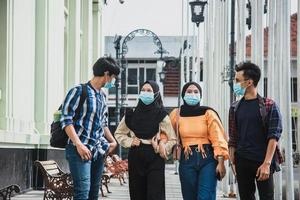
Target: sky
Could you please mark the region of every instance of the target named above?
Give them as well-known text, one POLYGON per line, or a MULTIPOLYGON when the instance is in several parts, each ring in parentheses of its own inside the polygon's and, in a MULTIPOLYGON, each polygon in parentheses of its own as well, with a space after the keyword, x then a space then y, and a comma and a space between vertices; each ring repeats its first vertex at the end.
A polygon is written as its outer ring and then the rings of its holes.
MULTIPOLYGON (((122 35, 126 35, 132 31, 136 29, 143 28, 150 29, 159 36, 181 36, 181 12, 182 0, 124 0, 125 2, 121 5, 118 0, 107 0, 108 4, 103 6, 103 36, 113 36, 116 34, 122 35)), ((296 12, 297 8, 297 0, 291 0, 291 13, 296 12)))

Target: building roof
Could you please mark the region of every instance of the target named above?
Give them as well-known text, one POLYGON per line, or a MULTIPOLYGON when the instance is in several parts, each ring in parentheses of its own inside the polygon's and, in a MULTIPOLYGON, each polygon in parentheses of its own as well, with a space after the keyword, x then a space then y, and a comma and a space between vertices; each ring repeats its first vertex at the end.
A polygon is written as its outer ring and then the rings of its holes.
MULTIPOLYGON (((291 37, 290 35, 291 43, 291 57, 296 57, 297 55, 297 13, 296 13, 291 16, 291 37)), ((264 57, 266 58, 268 54, 268 29, 269 31, 268 27, 264 29, 264 57)), ((251 57, 251 35, 248 35, 246 38, 246 57, 251 57)))

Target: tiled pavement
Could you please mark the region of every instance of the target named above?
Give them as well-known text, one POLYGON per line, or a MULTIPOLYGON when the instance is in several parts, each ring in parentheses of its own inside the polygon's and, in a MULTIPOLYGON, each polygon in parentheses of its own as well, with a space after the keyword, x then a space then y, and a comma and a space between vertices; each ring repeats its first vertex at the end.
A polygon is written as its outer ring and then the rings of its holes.
MULTIPOLYGON (((174 174, 174 165, 167 165, 166 168, 166 199, 169 200, 182 200, 182 197, 180 187, 179 176, 174 174)), ((109 188, 112 193, 107 194, 105 189, 104 188, 104 192, 108 196, 100 199, 109 200, 127 200, 131 199, 129 197, 128 184, 120 185, 117 179, 112 179, 110 185, 109 183, 109 188)), ((24 194, 18 195, 12 198, 12 200, 39 200, 43 199, 43 191, 37 191, 33 190, 28 192, 24 194)), ((223 200, 226 198, 222 198, 221 195, 222 194, 218 194, 218 200, 223 200)))

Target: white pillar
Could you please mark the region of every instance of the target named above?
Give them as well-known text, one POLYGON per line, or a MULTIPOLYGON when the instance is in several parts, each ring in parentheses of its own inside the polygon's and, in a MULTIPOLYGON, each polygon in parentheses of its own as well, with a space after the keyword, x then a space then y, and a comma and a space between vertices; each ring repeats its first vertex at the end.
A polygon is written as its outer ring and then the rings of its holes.
POLYGON ((93 47, 92 43, 93 41, 93 36, 92 9, 92 0, 84 0, 86 1, 81 1, 82 3, 82 7, 81 12, 82 10, 81 28, 82 32, 81 41, 82 47, 81 45, 81 49, 80 76, 80 80, 81 82, 85 82, 89 79, 91 78, 92 65, 93 47))
MULTIPOLYGON (((39 133, 43 134, 47 133, 48 127, 48 112, 48 99, 47 95, 48 95, 47 91, 48 73, 48 31, 49 9, 48 0, 43 1, 36 1, 36 41, 35 50, 36 54, 35 59, 35 104, 34 108, 35 112, 35 124, 36 128, 39 132, 39 133)), ((58 110, 58 104, 57 107, 58 110)))
MULTIPOLYGON (((94 63, 101 55, 101 41, 102 37, 101 24, 101 18, 102 14, 101 5, 102 5, 101 0, 97 1, 94 1, 93 4, 93 40, 92 44, 93 48, 93 54, 92 63, 94 63)), ((92 72, 92 70, 89 71, 92 72)))
POLYGON ((11 40, 12 32, 12 1, 0 1, 0 27, 4 27, 0 29, 0 130, 11 130, 10 122, 12 118, 12 111, 11 107, 12 101, 12 97, 11 93, 12 87, 12 69, 10 66, 12 61, 11 54, 11 49, 12 49, 11 45, 12 39, 11 40))
POLYGON ((80 42, 80 38, 81 32, 80 28, 81 14, 81 5, 80 0, 72 0, 74 1, 69 1, 69 15, 68 38, 68 44, 67 42, 68 54, 67 60, 68 65, 66 66, 65 67, 65 77, 64 75, 65 83, 65 91, 67 91, 76 84, 80 83, 80 46, 81 48, 80 42))
POLYGON ((185 78, 184 77, 184 53, 185 55, 184 50, 184 37, 185 39, 184 34, 184 12, 185 8, 184 10, 185 5, 184 0, 182 0, 182 25, 181 29, 182 27, 181 34, 181 60, 180 64, 181 63, 180 71, 181 87, 183 86, 185 78))
POLYGON ((293 169, 292 146, 292 139, 291 116, 291 93, 290 89, 291 81, 291 75, 290 53, 289 48, 290 50, 290 32, 291 28, 290 23, 290 0, 285 0, 287 1, 281 2, 281 4, 283 11, 283 50, 284 48, 283 55, 283 59, 282 66, 283 72, 282 76, 283 78, 283 82, 281 82, 283 89, 281 94, 283 98, 284 103, 282 105, 283 113, 282 111, 283 117, 283 130, 285 141, 285 153, 287 169, 286 184, 286 189, 287 199, 294 199, 294 180, 293 169))
POLYGON ((251 48, 251 61, 256 64, 261 68, 261 79, 258 85, 258 88, 260 95, 264 95, 263 86, 264 80, 264 51, 263 53, 264 44, 263 40, 264 36, 263 17, 264 13, 263 14, 264 8, 264 1, 260 0, 253 0, 251 1, 252 11, 252 16, 251 25, 252 29, 251 48))
POLYGON ((186 11, 187 9, 186 17, 187 15, 186 22, 187 29, 186 36, 187 41, 186 58, 186 81, 189 82, 190 80, 190 49, 189 47, 191 42, 190 33, 190 19, 191 21, 190 17, 189 12, 190 14, 189 2, 187 2, 186 11))
MULTIPOLYGON (((297 20, 297 59, 298 57, 297 62, 297 96, 298 94, 297 99, 298 110, 297 125, 297 139, 298 141, 297 146, 297 150, 299 154, 300 152, 300 114, 299 116, 300 108, 300 60, 298 60, 300 57, 300 20, 297 20)), ((300 12, 300 0, 298 0, 298 5, 297 16, 299 16, 300 12)))
POLYGON ((245 14, 246 4, 245 0, 239 0, 241 1, 236 1, 237 5, 236 14, 237 12, 237 24, 237 33, 236 54, 236 62, 239 63, 245 61, 246 57, 246 48, 245 29, 245 19, 246 21, 245 14))
POLYGON ((48 95, 47 93, 48 101, 47 99, 48 105, 47 103, 48 109, 48 114, 47 118, 52 120, 53 116, 53 112, 59 108, 57 107, 61 104, 64 97, 64 1, 58 0, 49 0, 48 3, 48 18, 49 16, 48 23, 48 31, 47 36, 48 44, 47 49, 48 47, 47 56, 47 68, 48 66, 47 73, 47 87, 48 95))
MULTIPOLYGON (((269 37, 268 46, 268 63, 267 65, 268 71, 267 75, 268 79, 268 96, 273 99, 279 104, 280 102, 279 93, 275 92, 280 89, 279 88, 279 82, 277 78, 278 76, 279 75, 274 72, 277 71, 279 66, 275 60, 278 59, 276 55, 281 54, 281 49, 277 46, 281 43, 277 43, 279 39, 278 35, 276 34, 281 29, 278 29, 278 24, 277 20, 279 16, 279 14, 276 19, 276 1, 270 1, 269 4, 268 14, 269 22, 268 26, 269 28, 268 39, 269 37), (276 27, 276 22, 277 24, 277 30, 276 27)), ((275 192, 275 199, 281 200, 282 198, 282 173, 281 171, 274 174, 274 178, 275 186, 274 190, 275 192)))

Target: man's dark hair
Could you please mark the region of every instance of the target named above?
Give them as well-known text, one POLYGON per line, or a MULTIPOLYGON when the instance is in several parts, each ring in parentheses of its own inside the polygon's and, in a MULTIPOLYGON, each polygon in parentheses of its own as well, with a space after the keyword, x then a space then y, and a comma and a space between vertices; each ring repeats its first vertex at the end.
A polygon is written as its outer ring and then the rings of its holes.
POLYGON ((256 87, 260 79, 261 75, 261 71, 259 67, 255 64, 250 62, 243 62, 239 64, 235 67, 236 72, 243 71, 243 77, 244 75, 245 79, 249 79, 253 80, 253 83, 255 87, 256 87))
POLYGON ((104 72, 108 71, 109 76, 113 75, 117 75, 116 76, 120 73, 120 69, 118 65, 114 59, 110 57, 102 57, 98 59, 93 66, 93 75, 96 76, 104 76, 104 72))

